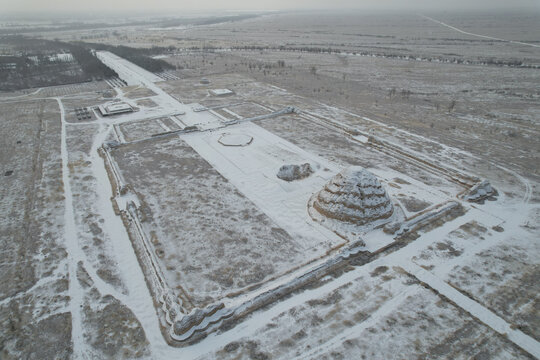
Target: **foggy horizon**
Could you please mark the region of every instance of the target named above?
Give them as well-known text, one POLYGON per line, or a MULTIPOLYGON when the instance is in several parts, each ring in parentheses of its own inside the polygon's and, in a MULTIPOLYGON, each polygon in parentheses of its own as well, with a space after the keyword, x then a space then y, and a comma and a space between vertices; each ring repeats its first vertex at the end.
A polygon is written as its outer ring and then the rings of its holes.
POLYGON ((540 11, 540 2, 533 0, 517 0, 511 3, 503 0, 483 0, 472 2, 464 0, 458 0, 453 2, 418 0, 403 2, 396 0, 379 1, 371 0, 358 1, 350 0, 338 0, 334 1, 322 0, 309 1, 305 0, 292 2, 283 0, 274 1, 270 0, 260 1, 256 3, 244 0, 234 0, 227 2, 227 6, 215 0, 206 0, 200 1, 190 0, 179 3, 172 0, 158 0, 151 3, 139 0, 121 0, 114 2, 98 0, 86 5, 65 0, 56 0, 45 3, 38 0, 26 0, 15 2, 4 0, 0 0, 0 6, 3 10, 1 17, 28 15, 34 17, 42 17, 54 14, 59 16, 73 14, 90 13, 90 15, 104 14, 117 15, 121 14, 130 15, 164 15, 175 16, 206 12, 261 12, 284 11, 315 11, 320 10, 343 11, 347 10, 370 11, 467 11, 512 11, 535 10, 540 11), (170 11, 182 13, 169 14, 170 11))

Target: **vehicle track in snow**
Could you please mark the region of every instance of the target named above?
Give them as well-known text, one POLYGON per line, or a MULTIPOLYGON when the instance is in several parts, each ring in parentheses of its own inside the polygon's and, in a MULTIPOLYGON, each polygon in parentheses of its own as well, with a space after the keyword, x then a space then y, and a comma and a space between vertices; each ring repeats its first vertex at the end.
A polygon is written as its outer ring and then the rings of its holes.
POLYGON ((506 42, 516 44, 529 46, 533 47, 540 48, 540 45, 533 44, 525 42, 518 41, 512 40, 508 40, 485 35, 477 34, 465 31, 435 19, 422 14, 417 14, 426 19, 443 26, 463 34, 482 38, 502 42, 506 42))

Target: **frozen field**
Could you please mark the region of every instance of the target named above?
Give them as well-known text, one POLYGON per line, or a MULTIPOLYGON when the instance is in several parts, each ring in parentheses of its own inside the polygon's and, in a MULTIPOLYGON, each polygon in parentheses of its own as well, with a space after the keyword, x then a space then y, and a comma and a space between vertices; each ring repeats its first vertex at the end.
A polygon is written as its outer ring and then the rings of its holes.
MULTIPOLYGON (((172 76, 158 76, 106 51, 97 55, 129 85, 112 89, 103 81, 0 95, 0 119, 3 125, 0 196, 0 358, 147 359, 529 359, 540 358, 539 275, 540 201, 538 190, 538 69, 509 63, 519 58, 527 65, 539 65, 538 39, 534 37, 537 15, 510 15, 497 27, 490 27, 490 15, 460 16, 450 14, 398 15, 327 14, 316 22, 311 14, 272 14, 237 22, 166 31, 118 27, 118 32, 137 45, 151 44, 155 38, 187 48, 201 43, 222 48, 204 53, 192 48, 163 58, 179 66, 172 76), (401 222, 394 234, 382 227, 354 234, 331 230, 309 216, 310 199, 335 175, 349 166, 361 166, 375 175, 386 191, 401 222), (487 179, 498 192, 476 204, 463 198, 480 179, 487 179), (281 166, 307 164, 314 170, 309 176, 289 182, 276 177, 281 166), (135 112, 104 117, 94 107, 111 102, 127 102, 135 112), (297 49, 333 46, 343 53, 314 53, 297 49), (74 109, 87 108, 91 117, 80 120, 74 109), (214 89, 232 90, 225 97, 214 89), (446 61, 455 58, 469 63, 446 61)), ((74 40, 91 32, 75 30, 69 34, 74 40)))
MULTIPOLYGON (((344 241, 320 230, 311 230, 308 234, 317 237, 307 237, 305 231, 288 232, 281 228, 281 218, 273 219, 269 217, 237 190, 235 186, 217 172, 187 144, 197 141, 189 137, 185 141, 178 139, 129 145, 112 152, 125 181, 133 186, 149 209, 145 229, 152 237, 167 279, 169 286, 184 289, 192 305, 202 307, 212 302, 288 272, 311 260, 316 259, 344 241)), ((250 181, 249 169, 245 169, 244 181, 250 181)), ((291 223, 285 221, 288 231, 291 223)), ((259 195, 264 196, 266 191, 261 191, 259 195)))

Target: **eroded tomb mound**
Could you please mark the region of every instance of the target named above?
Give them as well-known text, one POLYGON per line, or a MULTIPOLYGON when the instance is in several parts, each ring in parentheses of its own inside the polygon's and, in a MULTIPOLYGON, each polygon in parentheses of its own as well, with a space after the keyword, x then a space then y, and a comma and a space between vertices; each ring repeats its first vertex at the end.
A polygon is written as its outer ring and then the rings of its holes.
POLYGON ((350 167, 342 171, 332 178, 316 196, 313 202, 313 207, 321 214, 328 218, 334 219, 339 221, 357 225, 365 225, 380 220, 389 218, 393 212, 393 206, 385 190, 375 175, 361 167, 350 167))
POLYGON ((468 194, 463 198, 466 200, 472 202, 476 202, 483 203, 484 200, 495 196, 499 193, 491 185, 486 179, 471 188, 468 194))

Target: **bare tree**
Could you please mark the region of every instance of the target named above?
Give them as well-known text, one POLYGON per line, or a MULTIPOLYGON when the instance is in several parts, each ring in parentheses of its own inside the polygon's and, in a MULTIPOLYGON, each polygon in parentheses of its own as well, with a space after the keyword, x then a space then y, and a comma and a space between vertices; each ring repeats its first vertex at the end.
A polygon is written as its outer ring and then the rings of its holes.
POLYGON ((448 108, 448 112, 452 112, 454 109, 456 104, 456 100, 452 100, 449 105, 448 108))

